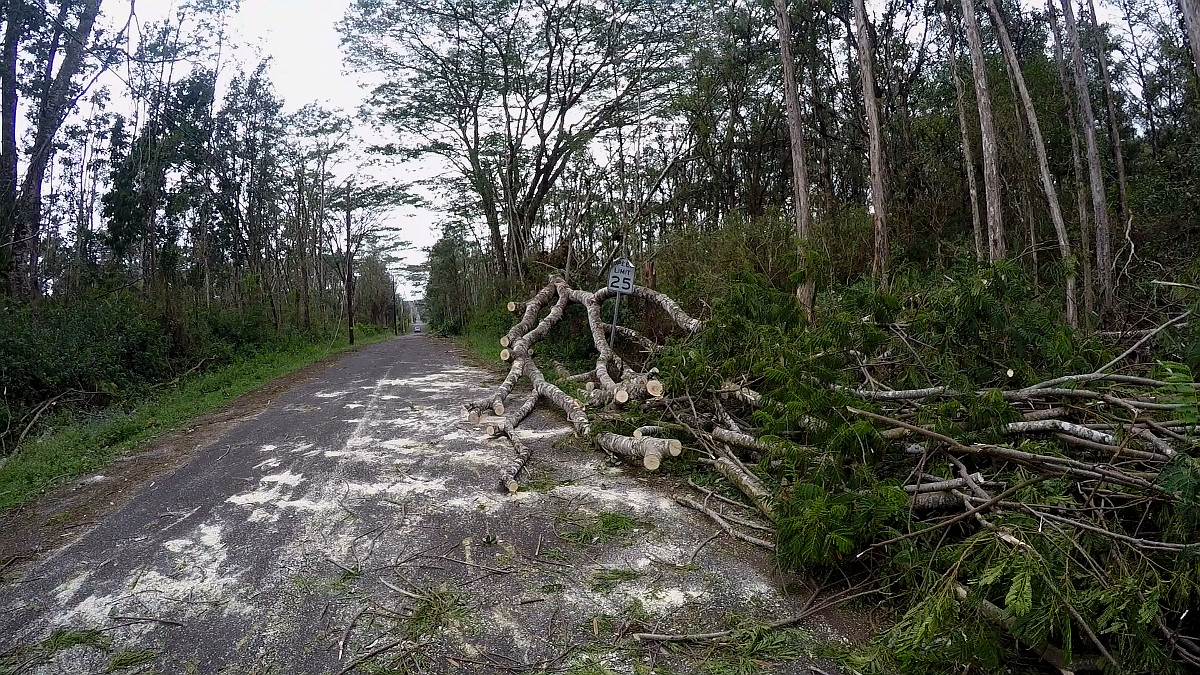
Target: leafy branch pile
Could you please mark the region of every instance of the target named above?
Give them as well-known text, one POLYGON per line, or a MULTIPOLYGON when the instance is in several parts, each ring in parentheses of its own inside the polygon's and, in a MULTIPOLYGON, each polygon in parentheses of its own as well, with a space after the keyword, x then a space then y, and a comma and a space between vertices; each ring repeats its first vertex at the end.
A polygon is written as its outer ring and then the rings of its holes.
MULTIPOLYGON (((661 347, 636 331, 623 330, 614 351, 605 339, 598 311, 607 294, 561 290, 551 315, 572 297, 586 303, 599 353, 595 370, 568 379, 598 381, 592 400, 563 406, 580 432, 608 451, 628 455, 639 438, 674 438, 687 442, 696 497, 679 497, 679 503, 704 513, 732 536, 774 550, 782 563, 817 579, 837 579, 829 593, 849 599, 867 591, 897 610, 894 624, 854 657, 861 672, 941 672, 967 664, 987 670, 1006 666, 1123 672, 1183 672, 1200 665, 1200 587, 1200 467, 1197 463, 1197 323, 1183 306, 1156 329, 1086 337, 1064 326, 1012 268, 1000 265, 984 270, 961 270, 934 283, 902 279, 886 294, 861 284, 828 299, 815 326, 806 325, 793 295, 747 275, 719 300, 706 321, 676 321, 688 337, 661 347), (667 394, 641 402, 642 391, 617 415, 614 391, 646 378, 651 361, 662 373, 667 394)), ((515 372, 534 373, 535 395, 548 390, 527 349, 539 337, 528 309, 538 306, 538 295, 510 334, 515 372)), ((663 307, 666 296, 639 289, 641 296, 663 307)), ((515 426, 519 416, 494 426, 497 433, 515 426)), ((495 396, 472 404, 477 412, 497 400, 495 396)))

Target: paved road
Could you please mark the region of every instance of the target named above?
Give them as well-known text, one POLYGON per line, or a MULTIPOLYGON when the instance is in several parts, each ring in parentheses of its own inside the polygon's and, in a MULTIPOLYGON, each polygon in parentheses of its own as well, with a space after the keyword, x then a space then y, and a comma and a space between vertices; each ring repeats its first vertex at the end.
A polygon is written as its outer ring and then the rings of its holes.
POLYGON ((288 391, 191 457, 180 469, 141 488, 139 494, 69 545, 27 568, 24 579, 0 587, 0 654, 29 673, 97 673, 114 665, 114 657, 148 662, 125 672, 204 673, 338 673, 362 658, 362 667, 421 668, 428 672, 510 672, 536 665, 564 666, 591 657, 627 673, 633 660, 656 657, 609 648, 634 624, 665 630, 718 624, 732 614, 776 616, 798 605, 799 599, 779 593, 769 559, 723 537, 709 544, 689 565, 689 558, 714 528, 667 498, 677 480, 607 464, 602 456, 576 447, 561 420, 547 411, 536 412, 526 439, 537 452, 526 490, 511 497, 497 490, 497 475, 513 451, 462 421, 462 403, 481 394, 497 378, 474 366, 449 341, 415 334, 363 348, 288 391), (67 629, 99 629, 111 644, 52 649, 46 637, 67 629), (569 533, 595 527, 600 513, 630 515, 633 530, 571 537, 569 533), (586 645, 595 656, 583 657, 575 645, 586 645))

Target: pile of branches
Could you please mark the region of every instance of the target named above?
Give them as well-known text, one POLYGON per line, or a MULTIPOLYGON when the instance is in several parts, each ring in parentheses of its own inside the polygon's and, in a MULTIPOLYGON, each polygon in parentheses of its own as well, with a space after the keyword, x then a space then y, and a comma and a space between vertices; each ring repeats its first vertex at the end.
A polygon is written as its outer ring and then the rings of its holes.
POLYGON ((873 579, 881 594, 898 600, 904 614, 867 662, 882 671, 919 672, 916 664, 893 657, 898 642, 914 653, 934 651, 944 635, 957 632, 964 637, 957 657, 949 650, 932 661, 971 662, 974 645, 960 626, 963 614, 1004 633, 1058 671, 1162 672, 1200 667, 1200 623, 1189 609, 1200 603, 1200 467, 1195 458, 1200 442, 1196 413, 1198 387, 1185 367, 1158 377, 1111 372, 1159 331, 1146 331, 1138 342, 1098 369, 1020 387, 962 391, 945 386, 895 391, 882 382, 888 360, 851 356, 859 382, 851 385, 810 377, 809 388, 827 392, 823 407, 761 395, 749 378, 661 402, 669 418, 695 442, 701 458, 746 499, 734 500, 691 482, 706 497, 701 501, 681 497, 680 503, 703 512, 734 537, 777 551, 782 563, 811 570, 833 567, 873 579), (754 421, 789 418, 790 433, 764 434, 754 421), (830 464, 857 464, 830 479, 830 464), (747 501, 766 521, 745 519, 747 501), (913 562, 920 560, 921 578, 913 582, 913 562))
MULTIPOLYGON (((593 439, 598 446, 612 455, 638 461, 648 470, 656 470, 665 457, 679 457, 683 445, 676 439, 656 437, 649 429, 626 435, 605 432, 593 434, 592 411, 663 395, 664 387, 652 371, 637 371, 616 353, 605 334, 612 327, 601 319, 600 307, 616 292, 607 288, 592 292, 571 288, 561 277, 555 276, 525 303, 509 302, 509 310, 521 314, 521 319, 500 340, 502 361, 511 361, 509 372, 497 389, 484 397, 466 404, 468 419, 476 424, 490 414, 500 419, 488 421, 488 434, 508 438, 516 452, 516 459, 500 475, 500 484, 510 492, 518 491, 520 474, 530 459, 531 450, 514 431, 543 399, 565 414, 579 436, 593 439), (556 373, 561 381, 582 385, 586 396, 582 401, 548 380, 533 358, 533 349, 563 317, 567 306, 574 301, 586 309, 591 337, 598 355, 593 369, 580 374, 556 373), (513 390, 523 378, 527 379, 533 392, 511 414, 506 403, 513 390)), ((685 333, 692 334, 700 330, 701 322, 689 316, 670 297, 637 285, 629 294, 657 304, 685 333)), ((640 344, 650 343, 631 329, 617 327, 617 333, 640 344)))
MULTIPOLYGON (((969 389, 940 386, 896 390, 886 385, 898 359, 877 344, 874 356, 849 349, 835 355, 841 371, 791 369, 783 379, 773 370, 789 359, 829 360, 831 351, 765 357, 765 370, 718 354, 706 364, 702 352, 758 348, 759 344, 730 345, 731 321, 704 323, 687 315, 669 296, 637 286, 632 293, 665 311, 685 339, 666 350, 632 329, 618 327, 618 344, 609 344, 600 310, 611 291, 579 292, 556 277, 526 303, 509 305, 523 317, 501 340, 501 357, 513 365, 499 389, 467 407, 473 420, 491 412, 490 433, 511 438, 518 458, 500 482, 514 492, 530 451, 511 431, 544 399, 567 415, 578 434, 615 456, 639 462, 649 471, 687 446, 695 495, 677 497, 679 503, 706 515, 726 534, 775 552, 782 564, 812 573, 826 571, 873 586, 903 613, 892 629, 875 644, 875 670, 936 668, 947 663, 1000 663, 1004 645, 984 657, 979 645, 990 639, 1022 646, 1056 669, 1149 672, 1200 666, 1200 613, 1187 611, 1200 601, 1200 467, 1197 463, 1197 385, 1185 365, 1134 363, 1160 332, 1183 325, 1186 313, 1153 330, 1123 335, 1138 341, 1100 367, 1023 386, 969 389), (595 368, 575 375, 556 367, 556 381, 582 385, 578 398, 548 382, 534 361, 531 347, 547 335, 571 301, 584 305, 596 353, 595 368), (506 399, 522 376, 528 378, 534 393, 506 418, 506 399), (656 361, 666 373, 671 393, 657 379, 656 361), (730 377, 729 365, 754 371, 730 377), (625 404, 625 426, 612 411, 625 404)), ((887 325, 911 349, 902 322, 887 325)), ((782 330, 769 334, 773 348, 782 349, 782 330)))

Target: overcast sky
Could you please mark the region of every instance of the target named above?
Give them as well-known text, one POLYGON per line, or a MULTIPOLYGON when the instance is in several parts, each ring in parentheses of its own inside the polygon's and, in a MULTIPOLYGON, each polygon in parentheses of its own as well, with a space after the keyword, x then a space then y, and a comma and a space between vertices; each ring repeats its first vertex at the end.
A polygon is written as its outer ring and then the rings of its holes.
MULTIPOLYGON (((271 57, 270 78, 289 112, 313 101, 355 116, 366 93, 358 84, 362 78, 344 67, 336 24, 343 16, 351 0, 241 0, 241 10, 229 21, 230 42, 241 45, 233 56, 247 69, 253 69, 261 57, 271 57)), ((437 237, 439 214, 435 211, 408 209, 390 216, 388 224, 400 230, 399 238, 412 243, 412 248, 402 254, 406 263, 422 262, 425 256, 421 249, 433 244, 437 237)), ((422 165, 393 168, 370 168, 375 178, 409 182, 434 174, 436 170, 422 165)), ((139 21, 144 24, 161 18, 174 11, 178 0, 137 0, 135 6, 139 21)), ((110 0, 103 5, 111 23, 123 24, 129 10, 129 0, 110 0)), ((356 168, 352 163, 333 168, 343 178, 356 168)), ((402 292, 409 298, 420 296, 421 290, 406 286, 402 292)), ((119 81, 112 84, 114 92, 121 92, 125 85, 119 81)), ((228 78, 235 68, 223 67, 222 78, 228 78)), ((405 280, 395 270, 402 287, 405 280)), ((361 129, 362 134, 370 135, 370 129, 361 129)))

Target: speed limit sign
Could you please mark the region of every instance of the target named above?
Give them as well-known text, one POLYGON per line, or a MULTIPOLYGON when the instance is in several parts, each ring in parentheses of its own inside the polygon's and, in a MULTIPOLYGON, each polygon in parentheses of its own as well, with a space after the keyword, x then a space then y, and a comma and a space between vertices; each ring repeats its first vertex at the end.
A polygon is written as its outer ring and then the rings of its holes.
POLYGON ((627 259, 623 258, 616 261, 610 269, 608 279, 608 288, 619 293, 629 294, 632 291, 634 284, 634 268, 632 263, 627 259))

